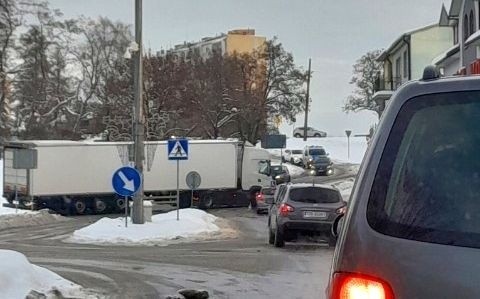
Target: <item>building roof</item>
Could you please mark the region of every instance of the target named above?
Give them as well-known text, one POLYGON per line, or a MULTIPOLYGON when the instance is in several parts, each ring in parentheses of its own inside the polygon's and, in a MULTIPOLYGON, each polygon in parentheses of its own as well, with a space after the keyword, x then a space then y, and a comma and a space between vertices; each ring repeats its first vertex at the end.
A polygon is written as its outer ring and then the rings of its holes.
POLYGON ((459 44, 457 44, 452 47, 448 49, 444 52, 432 60, 432 64, 437 65, 441 63, 458 52, 459 52, 459 44))
POLYGON ((451 3, 449 13, 449 17, 451 18, 458 17, 459 15, 461 10, 462 0, 452 0, 451 3))
POLYGON ((418 28, 411 30, 408 31, 404 33, 395 40, 390 46, 390 47, 383 51, 377 59, 379 61, 384 61, 391 52, 400 44, 407 38, 416 33, 436 27, 439 24, 436 23, 418 28))

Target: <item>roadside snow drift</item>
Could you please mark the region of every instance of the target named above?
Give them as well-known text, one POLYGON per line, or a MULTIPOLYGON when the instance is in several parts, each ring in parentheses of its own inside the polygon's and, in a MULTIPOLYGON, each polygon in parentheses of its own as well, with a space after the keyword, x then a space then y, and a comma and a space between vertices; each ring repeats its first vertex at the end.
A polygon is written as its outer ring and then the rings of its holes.
POLYGON ((0 298, 11 299, 25 299, 27 295, 33 291, 45 295, 45 298, 60 298, 69 297, 84 298, 84 294, 81 287, 44 268, 30 264, 26 257, 22 254, 18 252, 9 250, 0 250, 0 298), (58 296, 60 293, 62 297, 58 296))
POLYGON ((72 236, 66 242, 78 243, 101 244, 136 245, 150 245, 167 244, 173 240, 183 241, 204 240, 222 233, 221 229, 215 224, 219 218, 200 210, 194 209, 180 209, 180 220, 176 221, 176 210, 167 213, 152 216, 152 222, 147 222, 142 225, 132 224, 130 220, 126 229, 125 224, 125 218, 103 218, 91 225, 75 231, 72 236))
MULTIPOLYGON (((327 137, 325 138, 308 138, 306 142, 301 138, 287 138, 287 142, 286 149, 299 149, 303 150, 306 146, 323 146, 330 155, 330 156, 334 161, 360 164, 367 149, 368 145, 365 137, 350 137, 350 158, 348 158, 348 139, 345 137, 327 137)), ((268 150, 274 155, 280 157, 280 149, 268 150)))

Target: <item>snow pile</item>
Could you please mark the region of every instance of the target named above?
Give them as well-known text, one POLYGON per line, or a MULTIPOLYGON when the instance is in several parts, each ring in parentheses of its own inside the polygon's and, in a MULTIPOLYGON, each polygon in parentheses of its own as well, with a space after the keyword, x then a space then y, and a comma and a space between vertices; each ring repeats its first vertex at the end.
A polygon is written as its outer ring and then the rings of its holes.
POLYGON ((101 244, 136 245, 146 245, 167 244, 172 240, 186 241, 195 240, 204 240, 216 235, 220 235, 222 231, 216 224, 218 218, 201 210, 193 209, 182 209, 180 212, 180 220, 176 221, 176 210, 163 214, 156 215, 152 217, 152 222, 147 222, 142 225, 133 224, 129 220, 128 228, 125 227, 125 218, 103 218, 95 223, 74 232, 67 242, 78 243, 101 244))
MULTIPOLYGON (((20 213, 20 209, 18 214, 8 214, 0 215, 0 230, 15 227, 35 226, 44 225, 56 222, 63 221, 68 221, 71 219, 55 214, 50 214, 49 210, 43 210, 36 212, 22 211, 26 213, 20 213)), ((14 211, 16 209, 9 209, 14 211)))
POLYGON ((353 188, 354 182, 355 182, 355 178, 348 178, 348 179, 341 181, 340 181, 330 184, 334 187, 340 190, 340 192, 344 200, 348 201, 353 188))
POLYGON ((31 291, 46 295, 44 298, 59 298, 70 297, 83 298, 87 295, 82 292, 82 288, 75 284, 44 268, 30 264, 26 257, 22 254, 18 252, 9 250, 0 250, 0 298, 17 299, 24 299, 31 291))
MULTIPOLYGON (((299 149, 303 150, 306 146, 323 146, 330 155, 333 160, 338 162, 342 162, 360 164, 367 149, 368 145, 365 137, 350 137, 350 159, 348 159, 348 141, 346 137, 327 137, 325 138, 309 138, 306 142, 301 138, 287 138, 286 149, 299 149)), ((268 149, 274 158, 280 158, 281 154, 281 149, 268 149)), ((261 147, 259 142, 256 147, 261 147)))
POLYGON ((327 137, 325 138, 310 138, 305 141, 301 138, 287 138, 287 149, 303 149, 307 146, 317 145, 318 146, 323 146, 330 155, 333 160, 337 161, 360 164, 367 149, 368 145, 365 137, 350 137, 350 159, 348 159, 348 141, 346 137, 327 137))
POLYGON ((289 173, 292 178, 300 177, 304 175, 305 171, 305 169, 295 165, 293 165, 289 163, 285 163, 282 165, 285 165, 288 169, 289 173))

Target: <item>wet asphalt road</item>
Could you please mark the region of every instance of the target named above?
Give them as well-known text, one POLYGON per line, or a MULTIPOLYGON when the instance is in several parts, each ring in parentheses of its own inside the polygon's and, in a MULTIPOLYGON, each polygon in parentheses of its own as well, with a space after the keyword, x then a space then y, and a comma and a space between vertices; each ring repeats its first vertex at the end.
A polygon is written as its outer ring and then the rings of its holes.
MULTIPOLYGON (((210 213, 229 220, 229 224, 239 232, 235 238, 193 243, 174 244, 164 247, 141 247, 78 245, 63 242, 73 231, 98 220, 102 216, 89 216, 73 217, 68 221, 33 227, 12 228, 0 231, 0 248, 16 250, 25 254, 31 262, 49 269, 99 294, 100 298, 162 298, 184 288, 207 289, 213 298, 324 298, 324 291, 327 284, 333 249, 328 247, 326 243, 288 243, 282 250, 267 244, 267 216, 259 215, 245 208, 211 210, 210 213)), ((349 165, 340 165, 333 177, 307 177, 296 180, 311 182, 313 178, 316 183, 329 182, 353 175, 349 165)))

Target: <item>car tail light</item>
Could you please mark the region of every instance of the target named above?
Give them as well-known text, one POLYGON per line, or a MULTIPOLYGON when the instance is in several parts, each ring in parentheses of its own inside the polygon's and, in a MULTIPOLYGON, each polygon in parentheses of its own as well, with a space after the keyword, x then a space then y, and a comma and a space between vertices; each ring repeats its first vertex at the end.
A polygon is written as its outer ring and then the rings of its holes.
POLYGON ((345 206, 343 207, 342 207, 336 210, 336 213, 339 214, 345 214, 347 209, 347 207, 345 206))
POLYGON ((279 208, 280 215, 284 217, 288 216, 288 214, 294 211, 294 208, 288 204, 282 203, 279 208))
POLYGON ((380 279, 365 275, 353 273, 335 273, 333 279, 333 283, 330 287, 330 299, 394 299, 393 291, 388 283, 380 279))
POLYGON ((257 193, 256 196, 256 201, 264 201, 264 197, 263 193, 257 193))

